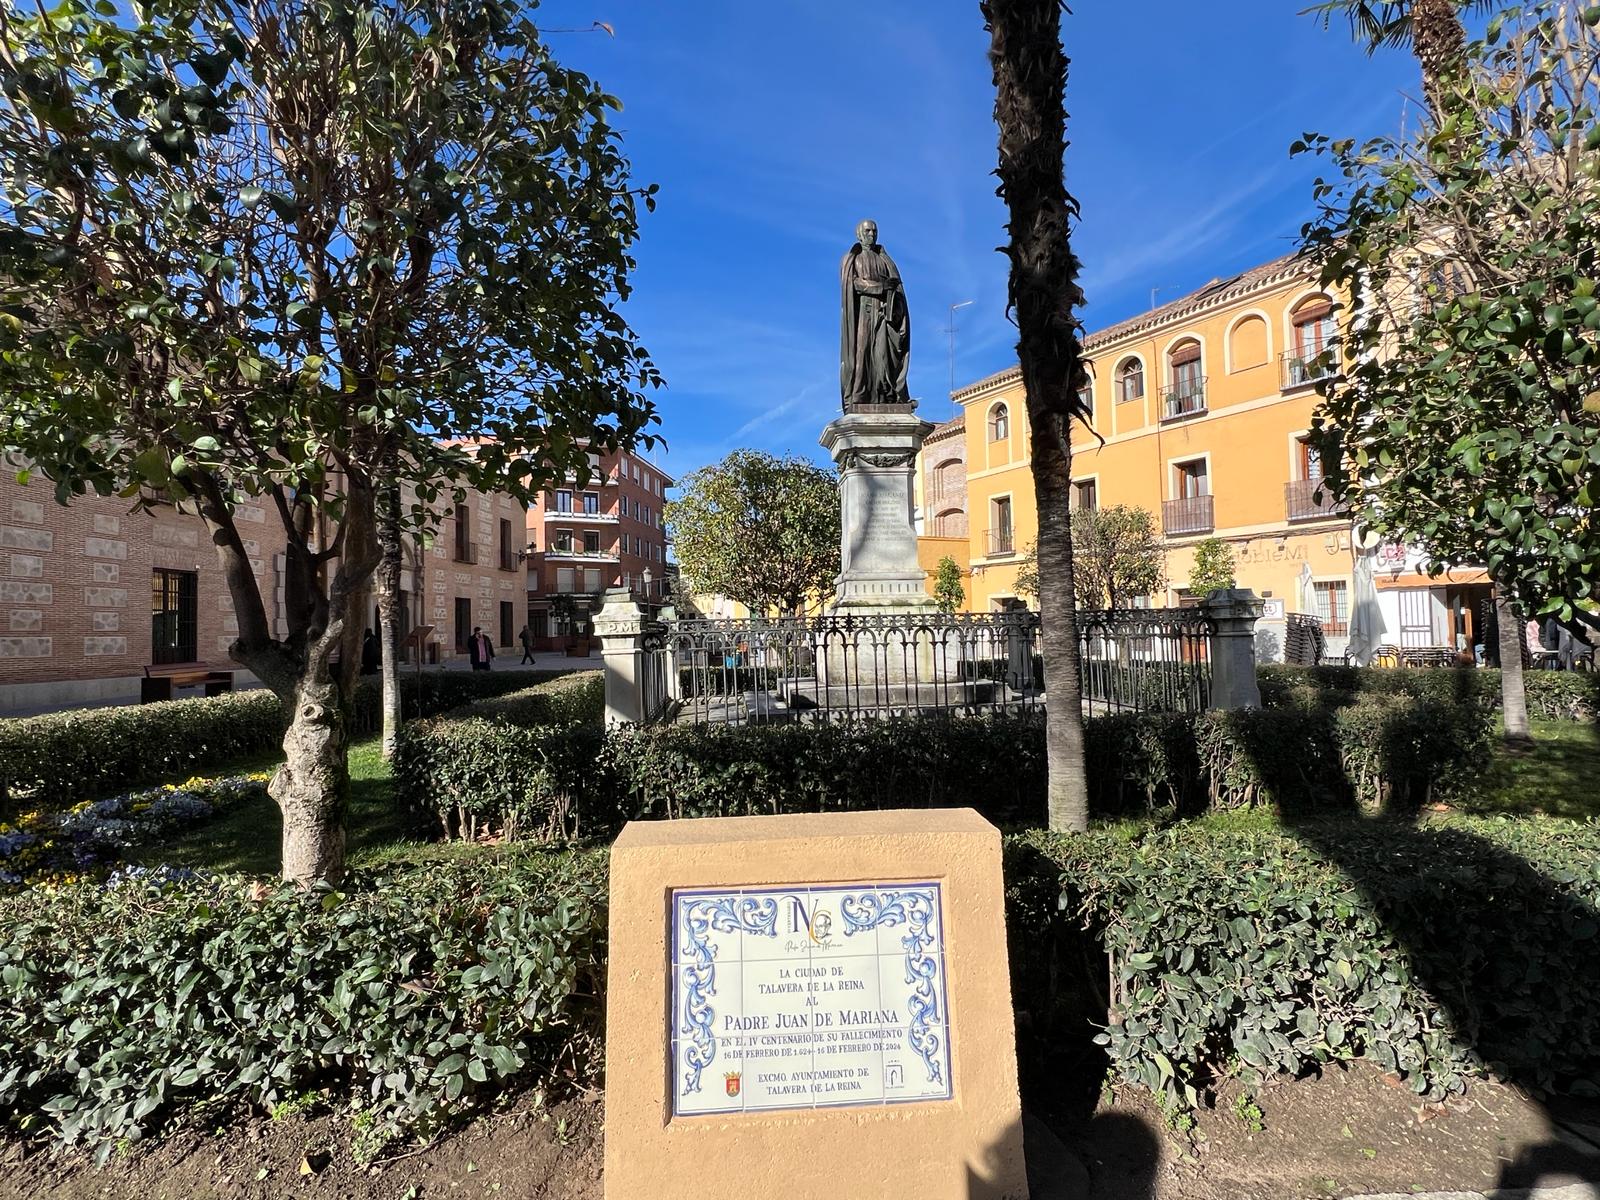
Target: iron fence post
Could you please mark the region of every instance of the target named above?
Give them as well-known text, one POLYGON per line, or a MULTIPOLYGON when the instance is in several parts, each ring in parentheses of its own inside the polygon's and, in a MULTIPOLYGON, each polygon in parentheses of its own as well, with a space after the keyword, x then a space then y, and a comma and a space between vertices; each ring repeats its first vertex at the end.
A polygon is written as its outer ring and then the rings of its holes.
POLYGON ((1216 709, 1259 708, 1261 703, 1256 674, 1254 629, 1256 622, 1262 615, 1264 605, 1251 589, 1214 589, 1200 605, 1209 626, 1211 678, 1209 707, 1216 709))

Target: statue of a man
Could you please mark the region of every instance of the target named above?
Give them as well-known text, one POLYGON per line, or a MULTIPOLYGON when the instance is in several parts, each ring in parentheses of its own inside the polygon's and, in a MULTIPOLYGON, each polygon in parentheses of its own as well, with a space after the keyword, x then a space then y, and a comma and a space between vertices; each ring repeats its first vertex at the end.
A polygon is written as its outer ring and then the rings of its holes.
POLYGON ((841 393, 845 411, 858 404, 911 404, 907 385, 910 343, 909 315, 901 279, 895 263, 877 242, 877 225, 871 220, 863 220, 856 229, 857 242, 843 257, 840 270, 842 311, 841 334, 841 393))

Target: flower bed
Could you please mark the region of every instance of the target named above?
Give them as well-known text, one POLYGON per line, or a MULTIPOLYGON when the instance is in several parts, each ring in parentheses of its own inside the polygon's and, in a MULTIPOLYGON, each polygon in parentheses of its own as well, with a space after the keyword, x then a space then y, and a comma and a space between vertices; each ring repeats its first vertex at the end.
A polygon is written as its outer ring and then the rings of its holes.
POLYGON ((0 887, 18 888, 41 884, 63 884, 104 870, 120 861, 124 850, 196 826, 237 805, 264 795, 268 776, 266 772, 215 779, 196 777, 187 781, 78 804, 63 812, 33 811, 22 814, 13 825, 0 825, 0 887))

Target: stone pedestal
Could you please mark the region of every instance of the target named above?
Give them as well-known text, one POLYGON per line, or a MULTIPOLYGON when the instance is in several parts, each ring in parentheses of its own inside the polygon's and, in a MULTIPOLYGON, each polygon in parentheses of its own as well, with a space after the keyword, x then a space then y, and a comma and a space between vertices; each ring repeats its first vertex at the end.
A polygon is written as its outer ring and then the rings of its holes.
POLYGON ((607 1200, 884 1200, 1025 1200, 1026 1196, 998 831, 969 809, 632 822, 612 845, 606 1084, 605 1189, 607 1200))
POLYGON ((1211 668, 1211 694, 1209 707, 1218 709, 1259 708, 1261 703, 1256 671, 1255 626, 1263 611, 1263 603, 1251 589, 1218 589, 1209 593, 1201 606, 1212 626, 1209 653, 1211 668))
POLYGON ((935 428, 904 405, 862 405, 826 426, 819 440, 841 470, 841 572, 836 581, 836 596, 831 611, 839 616, 935 611, 937 606, 925 587, 925 573, 918 562, 914 512, 914 478, 917 457, 925 437, 935 428))

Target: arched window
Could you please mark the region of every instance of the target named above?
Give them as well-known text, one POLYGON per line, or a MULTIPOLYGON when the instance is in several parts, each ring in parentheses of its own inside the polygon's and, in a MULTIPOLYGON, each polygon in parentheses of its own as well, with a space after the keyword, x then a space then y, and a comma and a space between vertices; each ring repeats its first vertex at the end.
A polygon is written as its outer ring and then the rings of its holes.
POLYGON ((1145 391, 1143 363, 1138 358, 1127 358, 1119 365, 1116 372, 1116 393, 1118 402, 1127 402, 1143 398, 1145 391))
POLYGON ((1201 344, 1197 339, 1187 338, 1174 345, 1168 352, 1170 383, 1166 396, 1164 418, 1171 419, 1205 412, 1206 404, 1201 344))
POLYGON ((1009 437, 1009 414, 1007 406, 1003 403, 999 403, 990 408, 988 423, 989 441, 1007 441, 1009 437))
POLYGON ((953 496, 959 493, 958 474, 961 465, 959 459, 948 459, 936 465, 933 478, 933 497, 938 498, 953 496))
POLYGON ((1318 360, 1331 346, 1337 331, 1332 304, 1327 296, 1313 296, 1302 300, 1291 313, 1292 347, 1285 355, 1284 388, 1291 388, 1309 384, 1326 377, 1330 373, 1327 364, 1318 360))

